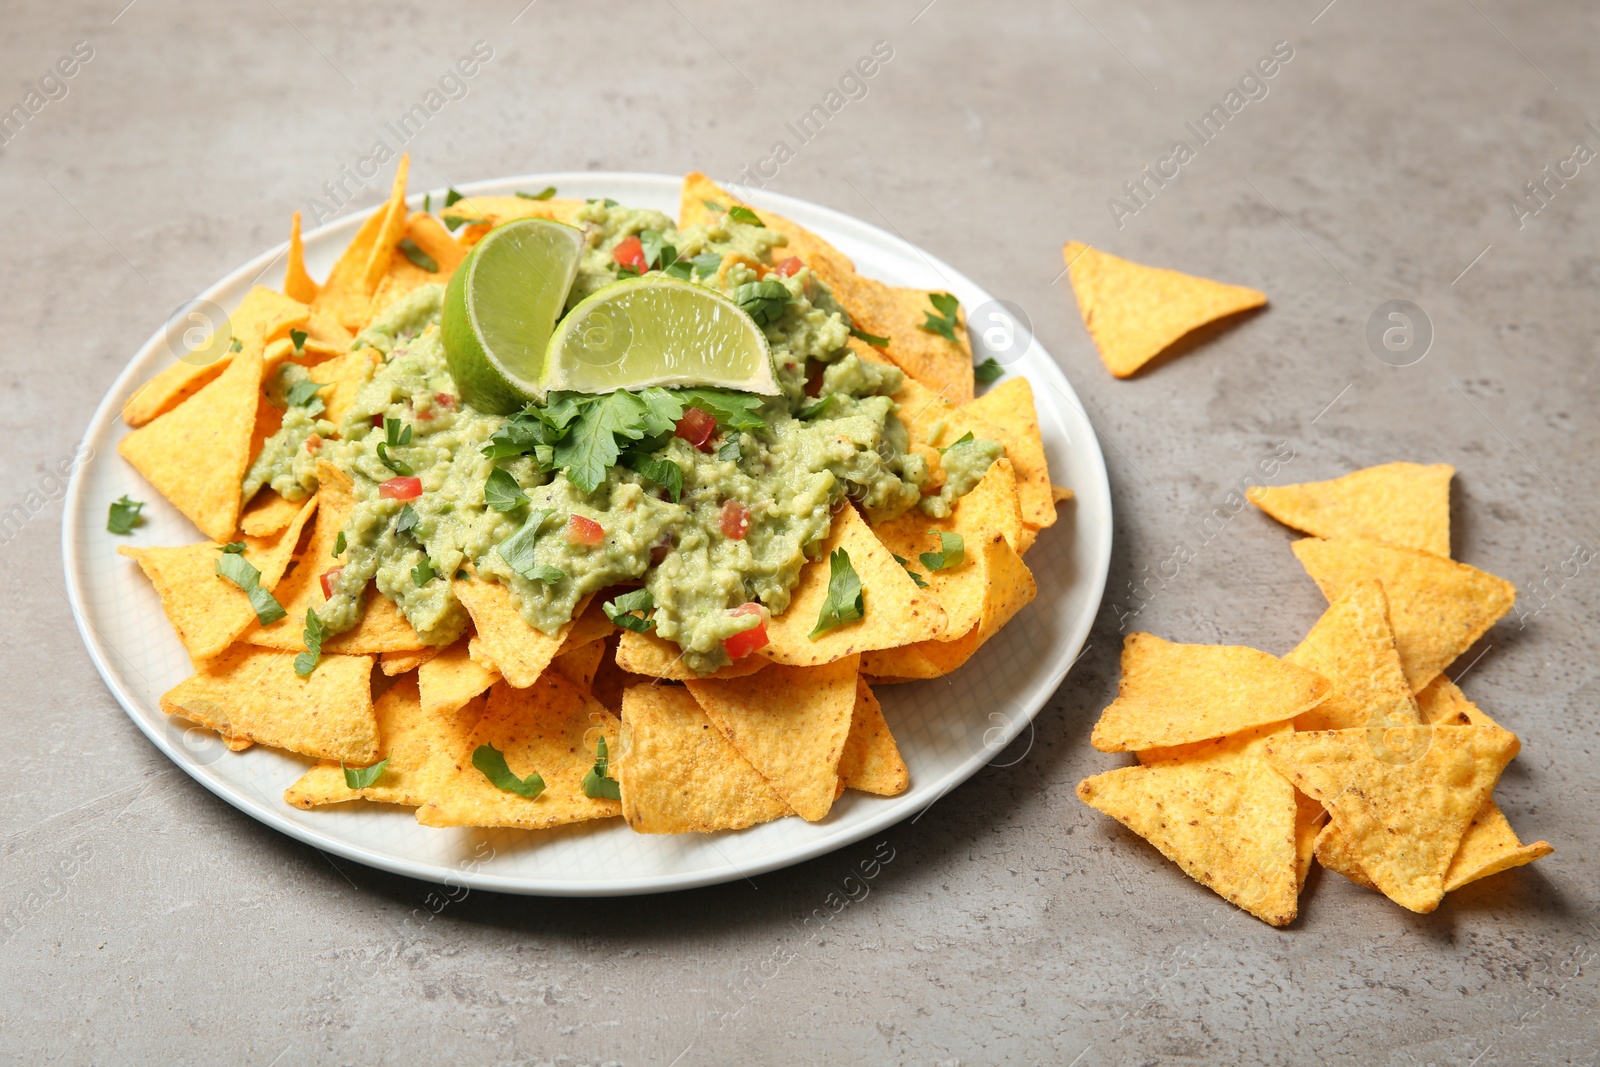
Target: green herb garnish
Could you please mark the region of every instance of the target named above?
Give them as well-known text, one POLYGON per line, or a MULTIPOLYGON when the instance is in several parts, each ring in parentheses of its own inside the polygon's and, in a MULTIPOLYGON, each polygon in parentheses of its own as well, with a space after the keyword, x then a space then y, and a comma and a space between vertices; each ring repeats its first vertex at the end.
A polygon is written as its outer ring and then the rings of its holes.
POLYGON ((107 524, 107 531, 117 534, 130 534, 135 526, 141 521, 140 512, 145 502, 132 500, 125 493, 121 498, 110 505, 107 524))
POLYGON ((747 282, 736 287, 731 298, 761 327, 777 321, 782 315, 790 299, 790 291, 782 283, 771 279, 755 282, 747 282))
POLYGON ((539 530, 554 513, 551 509, 534 509, 529 512, 521 527, 498 545, 497 550, 504 561, 516 572, 529 579, 551 583, 565 576, 558 569, 536 563, 534 551, 539 530))
POLYGON ((928 534, 938 536, 942 544, 939 552, 920 552, 919 557, 924 566, 931 572, 955 567, 964 561, 964 538, 959 534, 930 530, 928 534))
POLYGON ((238 552, 223 551, 214 564, 217 574, 231 581, 246 593, 260 625, 266 626, 286 616, 286 611, 270 592, 260 586, 260 572, 238 552))
POLYGON ((557 192, 556 186, 548 186, 537 193, 529 193, 522 191, 516 191, 515 195, 520 198, 532 200, 547 200, 555 196, 557 192))
POLYGON ((345 551, 346 545, 346 534, 342 529, 337 535, 332 555, 336 557, 340 555, 345 551))
POLYGON ((242 342, 235 336, 231 338, 229 350, 231 352, 237 352, 242 351, 242 342))
POLYGON ((950 444, 939 449, 941 455, 959 446, 974 442, 974 436, 972 432, 968 431, 955 441, 950 444))
POLYGON ((984 384, 990 384, 996 381, 1004 375, 1005 370, 993 356, 974 367, 974 377, 977 382, 984 384))
POLYGON ((826 413, 834 406, 838 399, 838 394, 829 394, 804 405, 796 414, 796 418, 803 421, 816 418, 826 413))
POLYGON ((285 397, 287 404, 291 406, 305 406, 311 403, 319 391, 329 387, 329 383, 319 383, 307 380, 294 383, 287 391, 285 397))
POLYGON ((730 219, 760 228, 765 228, 764 224, 754 211, 742 205, 735 204, 729 208, 727 214, 730 219))
POLYGON ((672 501, 676 503, 680 500, 683 482, 683 470, 670 460, 637 450, 631 450, 622 454, 621 461, 625 466, 653 482, 665 490, 672 501))
POLYGON ((958 320, 959 302, 953 295, 946 293, 929 293, 929 300, 939 314, 925 312, 925 322, 918 328, 941 336, 953 343, 957 341, 956 330, 961 327, 958 320))
POLYGON ((537 772, 530 773, 525 780, 511 773, 503 753, 491 744, 483 744, 473 752, 472 763, 496 788, 530 799, 536 798, 545 789, 545 783, 537 772))
POLYGON ((464 225, 481 224, 486 224, 488 220, 480 218, 465 217, 457 215, 446 214, 440 217, 443 222, 452 232, 464 225))
POLYGON ((312 608, 307 607, 303 632, 303 642, 306 650, 296 655, 293 668, 299 677, 309 677, 320 660, 322 642, 325 635, 325 626, 312 608))
POLYGON ((890 341, 888 337, 874 335, 854 326, 849 331, 851 336, 863 341, 872 347, 882 349, 887 347, 890 341))
POLYGON ((243 553, 247 547, 246 543, 242 541, 230 542, 222 546, 221 551, 226 554, 234 554, 243 553))
POLYGON ((667 270, 677 259, 676 247, 668 243, 660 232, 653 229, 644 229, 638 234, 648 268, 667 270))
POLYGON ((374 765, 363 768, 350 768, 341 761, 341 767, 343 771, 345 783, 349 789, 356 790, 371 787, 382 774, 390 758, 386 757, 374 765))
POLYGON ((416 528, 420 522, 420 517, 410 504, 406 502, 397 514, 395 526, 395 533, 406 533, 416 528))
POLYGON ((864 600, 861 582, 851 563, 847 550, 839 547, 830 554, 830 577, 827 595, 820 612, 816 626, 808 636, 813 639, 829 629, 864 618, 864 600))
POLYGON ((444 204, 444 207, 448 208, 463 199, 465 197, 452 186, 448 186, 444 204))
POLYGON ((929 584, 915 571, 911 569, 909 560, 894 553, 890 553, 899 565, 900 564, 916 585, 920 588, 928 588, 929 584))
POLYGON ((289 334, 294 350, 297 354, 304 352, 304 345, 309 333, 305 331, 290 329, 289 334))
POLYGON ((608 747, 602 734, 597 741, 597 758, 593 767, 585 776, 582 782, 583 793, 590 798, 620 800, 620 785, 616 780, 608 776, 608 747))
POLYGON ((379 460, 386 466, 401 476, 411 476, 413 472, 412 468, 404 462, 390 457, 387 450, 408 445, 412 438, 412 427, 404 424, 400 419, 384 418, 386 441, 378 443, 376 450, 379 460))
POLYGON ((408 260, 418 267, 431 273, 437 273, 439 269, 438 261, 427 253, 409 237, 404 237, 398 243, 399 250, 403 253, 408 260))
POLYGON ((516 480, 508 470, 496 467, 490 473, 485 484, 485 501, 490 508, 502 513, 508 513, 527 504, 529 499, 516 480))
POLYGON ((719 447, 716 453, 718 459, 737 463, 742 460, 742 450, 739 437, 735 435, 729 435, 727 440, 719 447))
POLYGON ((411 574, 414 584, 420 588, 434 579, 438 574, 429 557, 425 556, 421 562, 413 568, 411 574))
POLYGON ((644 633, 654 628, 655 622, 647 616, 655 606, 653 596, 648 589, 641 589, 619 596, 610 602, 602 604, 602 609, 607 618, 616 625, 633 632, 644 633), (634 612, 642 613, 635 616, 634 612))

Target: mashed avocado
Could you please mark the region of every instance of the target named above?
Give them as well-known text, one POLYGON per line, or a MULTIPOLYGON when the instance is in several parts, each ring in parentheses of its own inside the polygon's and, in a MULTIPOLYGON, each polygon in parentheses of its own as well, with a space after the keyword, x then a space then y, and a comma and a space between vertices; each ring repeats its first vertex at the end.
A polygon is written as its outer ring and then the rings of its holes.
MULTIPOLYGON (((642 581, 654 597, 656 633, 681 645, 688 666, 705 673, 729 662, 721 642, 760 620, 730 610, 752 600, 779 614, 787 607, 807 551, 827 535, 835 509, 848 497, 877 521, 917 507, 938 516, 980 480, 1002 448, 990 441, 962 441, 943 452, 944 485, 932 493, 927 459, 912 449, 892 398, 904 379, 898 367, 862 361, 848 350, 849 322, 825 285, 805 267, 788 277, 763 271, 786 238, 771 230, 730 220, 678 230, 665 214, 595 201, 578 213, 589 243, 567 306, 618 278, 613 249, 630 236, 645 234, 696 264, 691 279, 731 295, 754 282, 778 283, 786 298, 764 325, 783 395, 751 401, 747 429, 722 422, 701 449, 668 430, 643 439, 588 492, 552 462, 547 444, 491 459, 484 447, 514 420, 462 404, 448 370, 437 326, 443 286, 423 286, 379 314, 354 342, 385 353, 338 427, 318 418, 322 404, 287 405, 282 428, 267 441, 243 483, 246 500, 264 484, 293 500, 315 489, 315 460, 325 457, 354 478, 356 503, 345 530, 346 554, 321 618, 329 634, 355 626, 368 581, 395 602, 426 643, 444 645, 459 637, 469 620, 449 584, 465 565, 508 586, 526 622, 548 633, 560 628, 585 596, 623 581, 642 581), (509 474, 528 501, 503 512, 489 506, 485 485, 497 467, 509 474), (565 533, 574 515, 598 524, 604 537, 595 545, 575 543, 565 533), (420 496, 391 500, 379 487, 406 472, 421 481, 420 496), (499 547, 527 525, 533 553, 513 567, 499 547), (723 527, 730 500, 742 506, 749 522, 732 537, 723 527), (663 485, 666 463, 682 478, 677 498, 663 485)), ((308 372, 290 363, 278 371, 268 391, 285 396, 308 372)), ((775 310, 780 294, 769 285, 761 299, 775 310)), ((694 395, 676 398, 692 408, 694 395)))

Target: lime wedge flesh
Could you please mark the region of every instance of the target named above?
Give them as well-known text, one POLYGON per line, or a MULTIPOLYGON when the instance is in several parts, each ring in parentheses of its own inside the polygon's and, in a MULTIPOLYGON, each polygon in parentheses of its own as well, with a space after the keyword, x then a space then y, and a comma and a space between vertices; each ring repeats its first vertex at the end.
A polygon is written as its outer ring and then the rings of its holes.
POLYGON ((768 395, 779 394, 770 349, 761 328, 731 300, 703 286, 656 275, 611 284, 583 300, 563 319, 550 341, 541 384, 545 389, 598 393, 655 386, 714 386, 768 395))
POLYGON ((587 245, 582 230, 552 220, 534 217, 514 220, 493 229, 473 249, 450 280, 441 314, 440 328, 449 368, 464 399, 480 410, 506 415, 545 395, 540 385, 547 346, 587 245))

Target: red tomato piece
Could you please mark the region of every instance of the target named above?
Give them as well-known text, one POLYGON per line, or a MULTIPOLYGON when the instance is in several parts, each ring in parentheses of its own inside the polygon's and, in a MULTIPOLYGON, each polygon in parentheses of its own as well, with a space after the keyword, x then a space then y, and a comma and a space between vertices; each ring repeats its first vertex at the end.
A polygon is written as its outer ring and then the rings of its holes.
POLYGON ((379 484, 379 494, 381 499, 410 500, 419 497, 422 492, 422 485, 419 477, 396 477, 379 484))
POLYGON ((745 537, 750 525, 750 510, 738 500, 730 499, 724 502, 720 514, 720 526, 723 533, 729 539, 739 540, 745 537))
POLYGON ((597 522, 584 516, 573 514, 569 519, 565 535, 568 543, 593 546, 603 542, 605 535, 604 528, 597 522))
POLYGON ((306 440, 305 445, 307 452, 315 452, 322 446, 323 440, 319 434, 311 433, 306 440))
POLYGON ((716 418, 704 410, 695 407, 687 408, 682 417, 676 424, 674 435, 685 440, 702 452, 708 452, 712 450, 709 443, 716 431, 716 418))
POLYGON ((648 261, 645 256, 640 238, 636 235, 631 235, 614 246, 613 257, 618 264, 642 274, 648 270, 648 261))
POLYGON ((321 586, 325 599, 330 599, 333 595, 333 587, 344 567, 340 566, 331 569, 321 574, 320 579, 321 586))
POLYGON ((446 408, 453 409, 457 400, 453 395, 445 393, 436 393, 434 399, 439 406, 446 408))
POLYGON ((730 614, 737 615, 756 614, 763 620, 753 628, 731 636, 722 642, 725 650, 732 659, 740 659, 770 643, 765 626, 767 614, 766 609, 758 602, 749 602, 731 610, 730 614))
POLYGON ((791 256, 781 261, 772 272, 785 277, 793 276, 806 266, 799 257, 791 256))

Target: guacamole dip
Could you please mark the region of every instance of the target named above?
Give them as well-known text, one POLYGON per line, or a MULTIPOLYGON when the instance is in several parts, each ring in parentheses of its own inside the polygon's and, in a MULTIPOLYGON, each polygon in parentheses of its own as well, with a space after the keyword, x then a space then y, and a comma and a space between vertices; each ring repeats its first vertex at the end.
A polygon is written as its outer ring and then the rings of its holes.
POLYGON ((723 641, 762 622, 760 612, 733 610, 757 601, 773 614, 784 612, 808 553, 828 534, 834 510, 847 498, 875 521, 917 508, 938 517, 978 482, 1003 449, 995 442, 967 437, 938 452, 910 439, 891 398, 903 382, 899 368, 861 359, 849 350, 850 321, 827 288, 803 263, 774 255, 786 239, 770 229, 729 219, 679 230, 661 213, 595 201, 578 212, 588 245, 566 306, 632 272, 639 237, 651 271, 659 268, 732 297, 764 329, 782 394, 771 398, 713 389, 651 389, 598 396, 556 393, 513 418, 480 412, 462 401, 449 372, 438 328, 444 286, 423 286, 381 312, 354 341, 384 354, 338 426, 324 419, 305 367, 285 363, 268 384, 268 397, 286 409, 282 428, 266 442, 242 484, 246 500, 264 485, 295 501, 316 490, 315 462, 325 458, 353 477, 356 503, 344 532, 345 555, 327 581, 333 595, 318 615, 326 633, 340 633, 359 622, 368 583, 395 602, 425 642, 439 646, 458 639, 471 620, 451 590, 451 578, 472 571, 506 585, 526 622, 548 633, 564 625, 584 596, 621 583, 643 584, 652 596, 654 633, 681 646, 685 663, 702 674, 730 662, 723 641), (929 465, 938 454, 942 481, 929 465))

